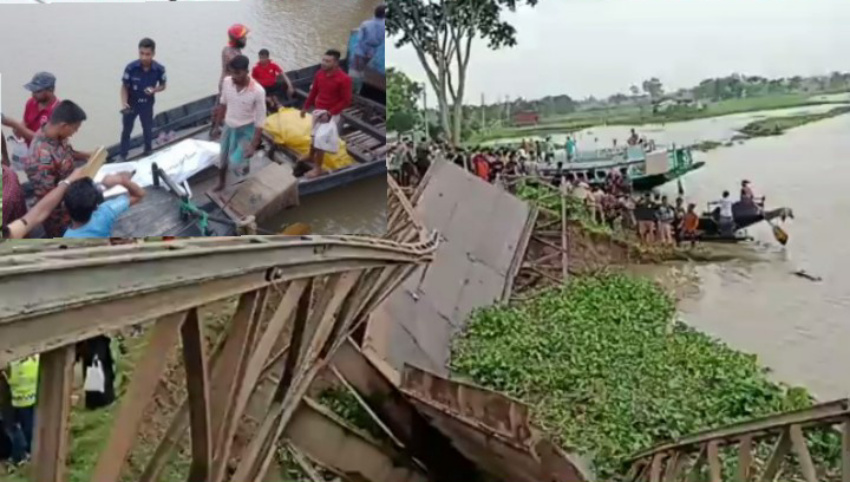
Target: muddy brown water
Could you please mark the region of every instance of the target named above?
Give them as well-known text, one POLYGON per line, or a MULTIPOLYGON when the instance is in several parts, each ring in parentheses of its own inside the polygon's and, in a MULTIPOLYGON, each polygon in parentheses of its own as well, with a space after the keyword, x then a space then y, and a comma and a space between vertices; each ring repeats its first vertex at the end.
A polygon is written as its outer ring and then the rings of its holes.
MULTIPOLYGON (((208 95, 215 91, 220 73, 220 51, 226 40, 226 29, 233 23, 245 23, 251 30, 246 53, 253 63, 260 48, 267 48, 284 69, 294 69, 317 63, 326 49, 334 47, 344 51, 350 31, 369 18, 381 0, 346 0, 329 4, 312 0, 243 0, 236 2, 190 2, 24 5, 4 5, 0 17, 0 73, 3 113, 20 118, 28 93, 22 87, 36 71, 47 70, 57 75, 57 96, 73 100, 86 109, 89 119, 72 142, 77 148, 84 149, 117 143, 120 135, 119 96, 120 79, 125 65, 135 58, 138 40, 148 35, 157 42, 157 59, 166 66, 169 79, 168 89, 157 97, 156 111, 162 111, 208 95), (38 25, 37 36, 33 34, 34 25, 38 25)), ((305 200, 305 205, 268 222, 270 228, 276 230, 278 222, 308 222, 316 233, 359 233, 382 234, 385 230, 386 182, 372 180, 305 200)), ((141 133, 137 124, 135 134, 141 133)))
MULTIPOLYGON (((736 256, 734 261, 687 266, 677 265, 673 269, 696 275, 698 282, 690 289, 683 290, 679 306, 683 320, 705 332, 719 337, 734 348, 757 354, 762 364, 771 368, 774 379, 804 386, 822 400, 850 396, 850 378, 845 374, 850 361, 850 281, 850 137, 850 116, 846 115, 795 128, 778 137, 755 139, 695 155, 707 163, 704 168, 688 175, 683 182, 687 198, 701 207, 727 189, 737 198, 740 179, 750 179, 758 195, 765 195, 769 206, 785 206, 793 208, 796 218, 783 226, 790 235, 790 242, 783 249, 773 240, 769 226, 762 224, 748 230, 757 241, 745 245, 723 246, 713 245, 711 250, 736 256), (790 274, 800 268, 821 277, 823 281, 813 282, 790 274)), ((749 121, 767 116, 828 108, 816 107, 744 114, 638 128, 638 132, 664 143, 688 144, 703 140, 725 141, 749 121)), ((614 135, 623 141, 628 133, 628 126, 592 128, 582 133, 580 138, 598 137, 600 144, 609 145, 614 135)), ((654 275, 669 278, 668 267, 653 267, 654 275)), ((676 195, 675 182, 662 188, 667 194, 676 195)))

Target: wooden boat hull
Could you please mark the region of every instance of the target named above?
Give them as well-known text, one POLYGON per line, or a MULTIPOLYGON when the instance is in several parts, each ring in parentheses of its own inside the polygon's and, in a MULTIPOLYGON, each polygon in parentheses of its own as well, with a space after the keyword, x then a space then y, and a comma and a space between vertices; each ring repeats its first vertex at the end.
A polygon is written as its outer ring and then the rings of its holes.
POLYGON ((666 173, 654 175, 642 176, 632 178, 632 186, 635 191, 650 191, 667 183, 683 176, 704 166, 704 162, 700 161, 693 164, 687 168, 679 171, 671 171, 666 173))
POLYGON ((735 225, 732 235, 721 233, 718 221, 719 217, 718 212, 719 208, 711 212, 706 212, 701 216, 698 229, 700 234, 699 240, 710 242, 738 242, 751 239, 742 232, 746 229, 763 221, 770 221, 777 218, 783 218, 787 215, 793 216, 789 208, 779 208, 767 211, 763 211, 751 204, 747 205, 739 201, 733 205, 733 217, 735 225))

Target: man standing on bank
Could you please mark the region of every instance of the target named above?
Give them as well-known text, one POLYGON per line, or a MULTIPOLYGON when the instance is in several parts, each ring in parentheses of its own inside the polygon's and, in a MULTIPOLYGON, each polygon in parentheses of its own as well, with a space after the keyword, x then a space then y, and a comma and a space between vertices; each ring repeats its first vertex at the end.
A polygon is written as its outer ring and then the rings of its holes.
POLYGON ((138 43, 139 59, 128 64, 124 71, 120 93, 122 105, 123 128, 121 138, 120 157, 126 161, 129 151, 129 142, 137 116, 142 125, 144 141, 144 154, 148 155, 152 151, 153 133, 153 111, 156 94, 166 89, 166 72, 164 66, 153 60, 156 48, 155 42, 149 38, 144 38, 138 43))

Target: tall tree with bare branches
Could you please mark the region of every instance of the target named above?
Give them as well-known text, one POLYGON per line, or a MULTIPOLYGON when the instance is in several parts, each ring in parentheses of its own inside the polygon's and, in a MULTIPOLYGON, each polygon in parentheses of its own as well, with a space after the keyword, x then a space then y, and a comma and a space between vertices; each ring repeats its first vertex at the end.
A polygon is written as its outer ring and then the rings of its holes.
POLYGON ((489 48, 493 50, 516 45, 516 29, 501 18, 505 9, 514 10, 521 4, 536 5, 539 0, 388 0, 388 24, 390 36, 396 37, 396 47, 409 45, 415 50, 431 85, 436 94, 441 124, 453 142, 460 142, 463 119, 462 108, 472 48, 476 40, 486 41, 489 48))

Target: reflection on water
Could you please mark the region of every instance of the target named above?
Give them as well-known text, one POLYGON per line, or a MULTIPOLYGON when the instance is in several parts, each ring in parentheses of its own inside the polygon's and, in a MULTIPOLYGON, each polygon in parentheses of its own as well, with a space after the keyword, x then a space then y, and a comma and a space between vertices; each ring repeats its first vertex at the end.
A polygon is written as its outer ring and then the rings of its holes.
MULTIPOLYGON (((850 116, 842 116, 790 130, 783 136, 750 140, 741 145, 711 151, 701 156, 707 166, 684 179, 686 197, 701 204, 718 196, 725 188, 736 194, 740 179, 747 178, 753 182, 758 195, 766 195, 768 206, 790 206, 797 217, 786 226, 791 241, 784 249, 777 246, 766 223, 749 230, 761 244, 718 248, 736 250, 740 257, 735 261, 696 267, 701 282, 698 293, 686 297, 680 304, 684 319, 701 330, 718 336, 737 348, 758 354, 762 362, 773 369, 778 380, 806 386, 822 400, 850 395, 850 379, 845 376, 845 368, 850 365, 850 351, 845 348, 850 336, 850 234, 850 195, 847 190, 850 174, 846 153, 850 152, 850 116), (824 279, 815 283, 791 274, 801 268, 824 279)), ((693 130, 669 124, 662 134, 678 143, 684 143, 693 130)), ((716 119, 718 131, 731 128, 721 119, 716 119)), ((664 190, 673 195, 676 187, 667 185, 664 190)))
MULTIPOLYGON (((244 23, 252 30, 245 53, 254 62, 261 47, 269 49, 272 57, 286 69, 295 69, 317 63, 328 47, 344 51, 350 31, 370 17, 381 0, 348 0, 328 3, 314 0, 243 0, 236 2, 102 3, 98 4, 4 5, 0 17, 0 73, 2 77, 2 107, 9 115, 21 117, 28 94, 22 87, 36 71, 48 70, 57 75, 57 96, 73 100, 83 107, 89 119, 73 140, 75 147, 85 150, 117 142, 120 134, 120 79, 124 66, 137 56, 136 46, 140 38, 151 37, 157 42, 157 59, 168 68, 169 87, 157 97, 156 111, 161 111, 207 96, 215 91, 220 73, 220 52, 226 41, 226 29, 233 23, 244 23), (38 35, 31 34, 37 24, 38 35)), ((310 223, 316 232, 358 232, 383 233, 385 229, 386 189, 384 179, 379 179, 307 200, 307 205, 283 216, 310 223)))

